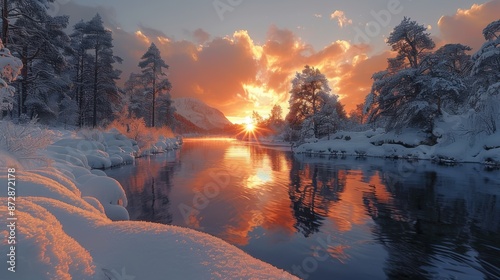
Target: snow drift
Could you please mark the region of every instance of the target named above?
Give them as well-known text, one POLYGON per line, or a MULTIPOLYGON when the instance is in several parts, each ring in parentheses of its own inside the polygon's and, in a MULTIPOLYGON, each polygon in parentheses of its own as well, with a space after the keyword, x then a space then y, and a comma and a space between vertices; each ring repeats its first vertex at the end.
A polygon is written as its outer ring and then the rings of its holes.
POLYGON ((471 163, 480 163, 495 166, 500 166, 500 131, 490 135, 484 134, 475 135, 466 130, 459 129, 468 121, 467 116, 461 116, 445 115, 442 122, 437 123, 432 135, 437 139, 437 143, 432 145, 427 141, 430 136, 417 129, 404 129, 401 133, 387 132, 383 129, 371 130, 361 132, 341 131, 330 135, 330 139, 326 138, 320 139, 310 139, 293 150, 297 153, 316 154, 339 156, 368 156, 390 158, 431 160, 435 162, 444 164, 471 163))
MULTIPOLYGON (((133 159, 137 152, 133 142, 120 136, 115 131, 104 135, 99 141, 73 138, 61 139, 46 149, 45 155, 53 160, 52 166, 27 171, 16 158, 2 152, 0 167, 4 170, 15 167, 17 197, 15 215, 18 220, 16 230, 16 272, 12 273, 6 269, 0 270, 0 279, 111 279, 115 280, 138 279, 296 279, 296 277, 252 257, 235 247, 215 237, 189 229, 158 224, 128 221, 127 198, 120 184, 101 171, 90 168, 104 168, 113 164, 112 156, 133 159)), ((173 148, 177 143, 167 139, 160 139, 158 145, 162 149, 173 148)), ((7 207, 0 207, 0 218, 5 221, 10 217, 7 207)), ((9 252, 11 245, 5 241, 0 244, 1 252, 9 252)), ((0 184, 7 186, 8 176, 0 173, 0 184)), ((4 236, 9 236, 8 227, 3 227, 0 232, 4 236)), ((6 197, 7 191, 0 193, 0 197, 6 197)), ((128 162, 116 160, 116 165, 128 162)))

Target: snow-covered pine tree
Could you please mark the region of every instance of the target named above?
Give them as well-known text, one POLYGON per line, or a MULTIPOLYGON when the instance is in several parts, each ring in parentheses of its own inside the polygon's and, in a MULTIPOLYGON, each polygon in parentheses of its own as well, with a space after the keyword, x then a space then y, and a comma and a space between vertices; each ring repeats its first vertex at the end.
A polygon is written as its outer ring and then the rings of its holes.
POLYGON ((2 38, 6 41, 9 48, 20 57, 24 66, 21 74, 22 78, 17 84, 19 89, 17 114, 39 115, 43 119, 53 119, 58 106, 58 102, 62 99, 63 93, 67 90, 68 82, 65 78, 60 79, 59 73, 63 73, 66 66, 64 51, 69 41, 63 30, 66 26, 68 21, 68 16, 51 16, 48 12, 49 4, 54 0, 31 0, 27 1, 15 0, 3 1, 2 38))
POLYGON ((78 109, 77 108, 78 116, 78 124, 81 128, 84 124, 86 119, 89 119, 86 113, 88 112, 85 108, 89 107, 90 102, 88 94, 91 90, 88 83, 84 81, 91 81, 90 65, 92 64, 93 60, 87 50, 91 48, 90 42, 88 40, 84 40, 86 23, 82 20, 73 26, 73 33, 69 34, 71 41, 70 55, 71 73, 71 80, 73 81, 73 85, 71 93, 71 97, 76 101, 78 109))
POLYGON ((468 91, 467 81, 469 70, 471 66, 471 56, 466 53, 472 49, 470 47, 459 44, 447 44, 438 49, 435 53, 428 55, 425 61, 428 71, 421 78, 420 83, 422 92, 430 102, 437 105, 435 116, 441 116, 444 111, 454 114, 461 113, 458 111, 463 111, 463 107, 466 103, 468 91))
POLYGON ((159 118, 157 118, 157 122, 155 124, 158 126, 167 126, 175 130, 176 122, 174 115, 176 109, 173 105, 173 101, 169 92, 161 93, 157 98, 157 108, 158 116, 162 116, 159 118))
POLYGON ((338 101, 338 96, 326 93, 320 93, 319 97, 321 100, 322 105, 319 111, 315 114, 313 118, 314 122, 317 126, 318 133, 316 137, 319 138, 326 136, 330 137, 330 134, 334 133, 341 129, 347 118, 344 110, 342 105, 338 101))
POLYGON ((435 44, 431 38, 429 33, 426 34, 427 28, 422 25, 420 25, 415 21, 413 21, 409 18, 405 17, 399 25, 394 28, 387 40, 387 44, 391 46, 392 50, 398 53, 397 57, 391 60, 400 61, 396 64, 403 66, 405 68, 418 68, 424 56, 435 47, 435 44))
MULTIPOLYGON (((158 95, 164 95, 166 96, 161 96, 162 106, 172 107, 172 103, 168 94, 172 87, 163 70, 169 69, 169 67, 162 58, 159 50, 154 43, 152 43, 146 53, 142 57, 139 66, 142 70, 142 79, 145 89, 149 96, 148 98, 151 102, 151 112, 150 123, 151 127, 155 127, 157 118, 156 111, 159 104, 157 104, 157 99, 158 95)), ((172 112, 169 116, 161 116, 164 118, 173 118, 173 108, 163 108, 162 111, 167 112, 172 112)), ((166 124, 171 122, 171 119, 163 122, 166 124)))
POLYGON ((292 88, 290 92, 291 95, 289 100, 290 110, 286 118, 289 125, 290 129, 297 131, 303 131, 302 135, 308 135, 311 130, 314 137, 320 137, 319 125, 314 118, 320 111, 327 100, 321 97, 325 94, 329 95, 331 90, 328 84, 328 80, 326 78, 318 69, 309 66, 305 66, 301 73, 296 73, 296 75, 292 82, 292 88), (303 126, 311 126, 311 128, 303 126))
POLYGON ((500 37, 500 19, 489 24, 483 31, 483 37, 487 40, 483 45, 478 52, 472 56, 473 64, 471 75, 474 81, 473 90, 471 97, 471 104, 475 111, 475 127, 489 134, 497 132, 500 128, 500 37))
MULTIPOLYGON (((77 65, 82 69, 78 71, 80 81, 76 84, 82 87, 78 92, 78 100, 85 116, 89 110, 91 112, 92 126, 95 127, 102 121, 110 121, 116 108, 113 107, 119 103, 120 95, 116 83, 121 72, 113 67, 114 63, 121 63, 122 59, 113 54, 112 33, 104 27, 101 15, 97 14, 89 22, 81 22, 75 25, 75 34, 71 37, 76 39, 82 46, 75 46, 80 52, 77 58, 81 60, 77 65), (92 54, 83 54, 89 50, 92 54), (85 85, 91 85, 91 89, 85 87, 85 85)), ((88 117, 83 120, 84 125, 89 124, 88 117)))
POLYGON ((367 99, 365 111, 368 115, 370 122, 375 122, 382 118, 388 130, 400 130, 406 127, 419 127, 427 131, 432 131, 434 120, 439 114, 437 102, 432 98, 433 94, 428 88, 430 65, 429 60, 431 51, 435 45, 425 27, 410 19, 405 17, 401 23, 395 28, 388 38, 387 42, 398 55, 394 58, 388 59, 388 69, 373 75, 374 81, 371 92, 367 99))
POLYGON ((128 117, 143 117, 144 115, 145 106, 142 104, 146 104, 146 99, 144 87, 141 80, 141 74, 131 73, 128 80, 125 83, 124 92, 125 92, 128 110, 128 117))
POLYGON ((478 90, 479 95, 477 96, 480 100, 481 95, 491 92, 488 88, 500 82, 500 20, 498 20, 489 24, 483 31, 483 35, 487 41, 483 45, 478 52, 473 55, 473 60, 474 64, 472 68, 472 75, 477 78, 476 87, 478 90))

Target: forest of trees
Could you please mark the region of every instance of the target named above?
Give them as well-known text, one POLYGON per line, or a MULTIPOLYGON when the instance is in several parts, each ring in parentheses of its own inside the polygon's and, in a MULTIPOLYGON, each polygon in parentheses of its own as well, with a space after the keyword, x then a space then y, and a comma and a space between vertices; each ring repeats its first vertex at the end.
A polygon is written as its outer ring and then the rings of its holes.
POLYGON ((312 137, 321 138, 340 130, 384 127, 388 131, 400 132, 405 128, 416 128, 428 133, 430 143, 436 141, 433 131, 436 122, 441 120, 443 114, 465 116, 469 121, 467 127, 460 128, 474 134, 484 133, 490 135, 500 130, 500 20, 491 23, 482 31, 486 42, 475 54, 470 55, 471 48, 461 44, 447 44, 435 50, 435 44, 425 27, 405 17, 394 29, 387 39, 387 43, 397 55, 389 59, 387 69, 374 74, 372 88, 366 99, 365 104, 361 104, 347 117, 342 105, 338 101, 336 95, 332 94, 326 78, 318 69, 308 66, 293 79, 290 100, 290 111, 286 118, 285 140, 300 141, 312 137))
POLYGON ((470 119, 472 132, 492 134, 499 130, 500 118, 498 109, 500 104, 500 21, 495 21, 484 28, 483 34, 486 41, 480 49, 473 55, 469 55, 470 47, 459 44, 447 44, 434 51, 435 44, 424 27, 406 17, 393 31, 388 38, 387 42, 398 55, 394 58, 389 59, 387 69, 374 75, 374 81, 371 93, 367 97, 365 107, 368 122, 383 126, 388 130, 394 130, 399 131, 406 127, 414 127, 419 128, 426 132, 432 133, 436 122, 440 120, 443 114, 458 115, 467 115, 470 119))
POLYGON ((123 60, 114 54, 112 32, 105 27, 99 13, 87 21, 82 20, 72 27, 68 26, 69 16, 51 16, 48 12, 48 6, 53 0, 40 1, 9 0, 2 2, 2 28, 1 38, 3 43, 15 57, 19 58, 23 65, 20 76, 12 85, 15 90, 1 96, 0 104, 9 104, 1 107, 1 117, 19 120, 20 122, 37 119, 44 124, 62 124, 83 127, 95 127, 109 124, 116 116, 118 112, 129 111, 128 115, 143 119, 148 126, 172 125, 174 108, 169 93, 172 87, 163 70, 169 67, 161 58, 160 51, 152 44, 139 63, 142 73, 132 75, 124 91, 116 85, 121 73, 116 67, 123 60), (66 29, 72 30, 68 35, 66 29))
MULTIPOLYGON (((309 138, 320 138, 327 137, 339 130, 360 129, 383 127, 388 131, 399 132, 405 128, 416 128, 428 133, 430 143, 435 141, 433 133, 436 124, 446 115, 459 115, 468 117, 469 124, 463 129, 475 134, 483 133, 494 134, 500 129, 500 19, 485 26, 483 33, 485 44, 473 53, 471 48, 459 43, 447 44, 438 48, 425 27, 406 17, 393 30, 386 41, 396 55, 388 60, 386 70, 373 74, 373 84, 364 104, 358 104, 355 110, 348 115, 336 95, 331 92, 328 79, 315 67, 307 66, 292 79, 290 89, 289 112, 283 120, 283 109, 276 105, 265 120, 254 112, 253 120, 269 134, 275 133, 284 135, 285 140, 300 141, 309 138)), ((141 73, 132 73, 122 90, 116 85, 121 73, 116 67, 123 60, 114 54, 112 32, 105 27, 99 13, 87 21, 82 20, 72 27, 68 26, 69 16, 50 16, 46 4, 54 0, 9 0, 2 2, 2 19, 1 40, 12 55, 20 59, 23 65, 19 78, 8 87, 0 93, 0 117, 14 119, 20 122, 36 119, 45 124, 62 124, 83 127, 109 125, 115 118, 139 120, 149 127, 175 126, 175 109, 170 94, 172 87, 165 72, 169 67, 162 58, 159 50, 153 43, 138 62, 141 73)))

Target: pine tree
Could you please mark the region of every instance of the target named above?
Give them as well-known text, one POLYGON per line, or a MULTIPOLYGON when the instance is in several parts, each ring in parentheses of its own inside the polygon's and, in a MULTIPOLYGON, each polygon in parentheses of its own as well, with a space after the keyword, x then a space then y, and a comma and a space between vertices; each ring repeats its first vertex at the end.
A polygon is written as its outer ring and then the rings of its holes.
POLYGON ((330 137, 330 134, 337 132, 341 128, 343 127, 343 124, 347 118, 343 107, 338 101, 337 96, 324 93, 321 93, 319 97, 320 97, 322 106, 321 107, 317 114, 313 116, 314 123, 317 125, 317 133, 316 137, 319 138, 326 136, 330 137))
POLYGON ((146 104, 146 96, 144 86, 142 82, 141 75, 135 73, 131 73, 128 80, 126 81, 124 89, 127 101, 128 113, 128 117, 143 117, 145 109, 143 104, 146 104))
POLYGON ((283 119, 283 112, 282 107, 276 104, 275 104, 272 109, 270 114, 269 119, 272 124, 275 124, 282 121, 283 119))
POLYGON ((292 89, 290 92, 291 95, 289 100, 290 108, 289 114, 287 115, 286 119, 292 130, 298 131, 302 131, 301 135, 308 135, 317 137, 317 138, 321 136, 320 127, 323 124, 319 121, 318 114, 325 104, 325 103, 330 101, 326 96, 330 96, 330 91, 331 91, 326 78, 318 69, 306 65, 301 73, 297 73, 296 76, 292 82, 292 89))
POLYGON ((32 117, 38 115, 51 119, 55 118, 55 112, 61 99, 69 86, 69 82, 60 74, 64 72, 67 66, 64 53, 69 41, 66 35, 63 31, 68 22, 68 16, 49 16, 48 11, 48 4, 54 0, 31 0, 27 1, 15 0, 3 1, 2 37, 7 43, 8 47, 19 56, 24 66, 21 74, 22 78, 16 85, 19 89, 17 101, 18 105, 17 110, 18 116, 27 113, 32 117))
POLYGON ((87 49, 91 48, 89 41, 85 40, 84 41, 86 24, 82 19, 81 21, 75 24, 73 28, 74 32, 70 35, 71 41, 71 51, 70 58, 72 66, 72 78, 73 83, 72 96, 75 101, 76 99, 78 116, 78 124, 81 128, 83 126, 86 118, 85 113, 86 113, 85 109, 87 102, 87 95, 85 91, 85 81, 89 81, 91 79, 85 77, 88 72, 86 65, 91 65, 92 60, 89 54, 87 54, 87 49))
MULTIPOLYGON (((81 112, 79 113, 85 117, 90 108, 92 122, 92 126, 95 127, 102 121, 110 121, 116 110, 115 106, 119 104, 121 96, 116 85, 116 80, 118 80, 121 72, 113 67, 114 63, 121 63, 121 58, 113 55, 112 33, 104 27, 101 16, 98 14, 88 22, 80 22, 75 25, 75 31, 72 35, 74 42, 73 46, 74 52, 74 58, 77 69, 75 77, 77 88, 77 97, 81 112), (89 84, 91 88, 84 86, 89 84), (87 94, 91 91, 91 95, 87 94)), ((82 117, 81 125, 88 123, 88 118, 82 117)))
MULTIPOLYGON (((146 53, 142 57, 139 66, 142 70, 142 80, 147 86, 146 90, 151 96, 151 127, 155 127, 156 123, 157 98, 158 92, 164 92, 168 93, 171 89, 171 85, 162 69, 168 69, 169 67, 161 57, 161 53, 154 43, 152 43, 146 53)), ((168 102, 169 98, 163 97, 162 105, 171 107, 171 102, 168 102)), ((173 117, 173 113, 169 117, 173 117)))
POLYGON ((429 81, 430 77, 428 74, 432 65, 429 60, 431 55, 430 51, 435 45, 425 27, 405 17, 402 22, 398 25, 390 35, 387 42, 398 55, 394 58, 389 58, 387 69, 373 75, 374 81, 371 92, 367 99, 366 112, 370 122, 374 122, 382 118, 388 130, 400 130, 406 127, 420 127, 427 131, 432 131, 435 118, 441 113, 433 98, 432 85, 429 89, 428 85, 438 81, 429 81))
POLYGON ((489 24, 483 31, 483 35, 486 41, 478 52, 472 56, 473 64, 471 75, 473 82, 473 93, 471 96, 471 104, 476 112, 475 117, 475 127, 489 134, 493 134, 500 129, 500 38, 500 19, 489 24))
POLYGON ((426 53, 434 48, 435 44, 431 38, 429 33, 426 33, 427 28, 422 25, 420 25, 415 21, 413 21, 409 18, 405 17, 399 25, 394 28, 387 40, 387 44, 391 46, 392 50, 398 53, 397 57, 389 60, 394 66, 398 65, 399 66, 414 68, 414 69, 418 68, 422 60, 426 53))

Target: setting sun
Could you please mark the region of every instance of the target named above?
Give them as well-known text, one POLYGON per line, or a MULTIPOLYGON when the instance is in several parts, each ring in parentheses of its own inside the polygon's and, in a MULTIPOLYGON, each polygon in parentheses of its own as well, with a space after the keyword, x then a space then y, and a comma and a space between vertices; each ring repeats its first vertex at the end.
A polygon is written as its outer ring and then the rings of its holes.
POLYGON ((255 129, 255 125, 252 123, 247 123, 245 126, 246 131, 249 132, 254 131, 255 129))
POLYGON ((244 123, 246 132, 253 132, 255 129, 256 128, 252 118, 248 116, 247 116, 244 123))
POLYGON ((251 116, 247 116, 247 118, 246 116, 241 124, 240 122, 240 130, 238 134, 237 133, 236 138, 239 138, 247 140, 254 139, 252 140, 257 140, 257 135, 260 129, 254 121, 251 116))

